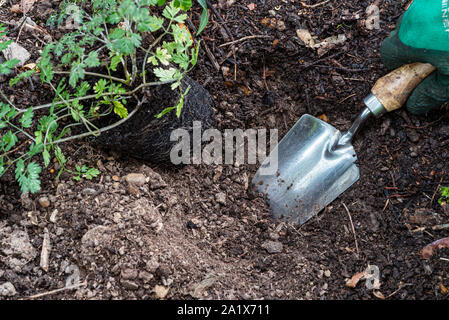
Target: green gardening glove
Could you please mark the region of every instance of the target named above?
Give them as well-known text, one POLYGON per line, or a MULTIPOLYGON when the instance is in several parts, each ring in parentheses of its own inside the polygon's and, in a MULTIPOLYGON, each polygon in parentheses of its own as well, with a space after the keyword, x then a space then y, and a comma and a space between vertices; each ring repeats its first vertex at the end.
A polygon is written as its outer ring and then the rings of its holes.
POLYGON ((381 46, 381 56, 385 66, 390 69, 394 69, 406 64, 416 62, 429 63, 435 66, 437 70, 422 82, 413 92, 407 102, 407 110, 414 114, 426 114, 432 109, 440 106, 449 100, 449 4, 448 0, 414 0, 411 6, 402 16, 397 23, 396 29, 383 42, 381 46))

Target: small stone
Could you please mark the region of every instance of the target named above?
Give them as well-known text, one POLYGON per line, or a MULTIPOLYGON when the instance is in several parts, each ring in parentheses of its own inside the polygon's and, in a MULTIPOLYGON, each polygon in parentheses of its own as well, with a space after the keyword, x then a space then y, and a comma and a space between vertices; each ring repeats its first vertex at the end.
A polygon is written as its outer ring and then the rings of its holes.
POLYGON ((151 190, 154 190, 163 188, 167 187, 167 184, 163 179, 160 174, 156 172, 152 169, 146 165, 142 165, 139 170, 147 176, 149 181, 149 186, 151 190))
POLYGON ((141 279, 144 283, 148 283, 149 282, 154 278, 153 274, 150 273, 145 271, 140 271, 139 274, 139 279, 141 279))
POLYGON ((85 188, 82 190, 82 194, 87 195, 94 195, 98 192, 95 189, 91 188, 85 188))
POLYGON ((279 234, 275 232, 270 232, 269 235, 271 239, 277 241, 279 238, 279 234))
POLYGON ((160 299, 164 299, 168 293, 169 292, 169 288, 163 287, 165 286, 156 285, 153 290, 155 294, 156 298, 160 299))
POLYGON ((137 290, 139 287, 139 285, 134 282, 127 280, 122 280, 121 283, 125 289, 132 290, 137 290))
POLYGON ((330 277, 331 275, 331 271, 330 270, 326 270, 324 273, 324 274, 326 277, 330 277))
POLYGON ((281 242, 275 241, 267 241, 262 244, 262 247, 268 251, 270 253, 281 253, 283 250, 283 246, 281 242))
POLYGON ((136 279, 138 275, 138 271, 134 269, 125 269, 121 271, 121 278, 125 280, 132 280, 136 279))
POLYGON ((15 42, 14 42, 9 45, 7 49, 3 50, 3 53, 6 60, 18 59, 21 62, 17 65, 22 66, 30 59, 31 55, 27 50, 15 42))
POLYGON ((14 286, 11 282, 7 282, 1 285, 0 286, 0 296, 13 296, 17 294, 17 293, 14 286))
POLYGON ((444 137, 449 137, 449 125, 447 125, 442 127, 441 127, 439 131, 439 134, 444 137))
POLYGON ((112 176, 112 180, 116 182, 120 181, 120 179, 117 175, 113 175, 115 176, 112 176))
POLYGON ((143 186, 148 180, 145 176, 145 175, 138 173, 130 173, 124 177, 125 181, 126 181, 131 184, 137 186, 143 186))
POLYGON ((420 138, 418 133, 416 131, 412 130, 411 131, 407 131, 406 136, 407 134, 407 136, 410 141, 415 143, 419 141, 420 138))
POLYGON ((48 208, 50 205, 50 199, 49 201, 48 197, 40 197, 38 201, 41 207, 46 208, 48 208))
POLYGON ((226 194, 222 192, 215 194, 215 198, 217 202, 223 205, 226 205, 226 194))
POLYGON ((154 273, 158 269, 160 265, 157 260, 157 259, 153 257, 154 258, 152 258, 146 262, 146 270, 151 273, 154 273))
POLYGON ((29 197, 29 193, 23 193, 20 198, 22 207, 27 210, 33 210, 34 208, 34 203, 29 197))

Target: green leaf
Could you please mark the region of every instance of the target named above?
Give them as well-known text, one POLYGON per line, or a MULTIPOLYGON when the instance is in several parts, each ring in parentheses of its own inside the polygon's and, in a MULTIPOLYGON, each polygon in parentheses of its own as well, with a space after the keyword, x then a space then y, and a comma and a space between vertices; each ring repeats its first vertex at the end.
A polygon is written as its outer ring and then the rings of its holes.
POLYGON ((159 79, 159 80, 164 82, 169 81, 175 80, 179 79, 181 75, 179 71, 177 69, 173 68, 166 69, 160 68, 156 68, 154 69, 154 73, 159 79))
POLYGON ((45 148, 42 154, 44 161, 45 168, 46 166, 47 168, 50 163, 50 154, 48 150, 46 149, 45 148))
POLYGON ((96 51, 90 51, 85 61, 87 67, 97 67, 100 65, 100 61, 98 57, 98 52, 96 51))
POLYGON ((184 104, 184 99, 185 97, 188 93, 190 89, 190 87, 189 85, 183 94, 182 94, 178 103, 176 106, 176 114, 178 118, 181 116, 181 112, 184 104))
POLYGON ((180 8, 175 7, 172 2, 164 8, 162 15, 168 19, 172 20, 172 18, 173 20, 178 13, 179 13, 180 9, 180 8))
POLYGON ((41 71, 41 75, 40 76, 42 81, 45 82, 50 83, 53 78, 53 66, 51 62, 50 61, 50 56, 44 56, 43 54, 43 56, 39 63, 38 62, 38 67, 41 71))
POLYGON ((94 91, 97 95, 97 99, 105 90, 107 85, 107 83, 106 79, 101 79, 97 81, 97 82, 94 86, 94 91))
POLYGON ((190 0, 174 0, 173 6, 180 8, 184 11, 188 11, 192 6, 192 1, 190 0))
POLYGON ((198 28, 197 35, 199 35, 205 28, 208 23, 209 18, 208 14, 207 5, 205 0, 198 0, 198 1, 203 8, 202 15, 201 13, 200 23, 198 28))
POLYGON ((21 175, 22 175, 25 168, 25 164, 23 159, 19 159, 16 164, 15 175, 15 179, 18 180, 21 175))
POLYGON ((0 65, 0 74, 1 74, 5 75, 10 73, 12 68, 14 68, 19 62, 20 64, 20 60, 16 59, 11 59, 13 60, 9 60, 1 64, 0 65))
POLYGON ((160 61, 163 65, 169 65, 169 62, 172 57, 168 52, 167 49, 165 49, 158 47, 156 51, 156 56, 160 61))
POLYGON ((2 102, 0 102, 0 107, 1 105, 0 112, 0 119, 4 118, 11 110, 11 106, 2 102))
POLYGON ((128 112, 126 108, 120 101, 116 100, 113 101, 114 109, 113 108, 115 114, 116 113, 120 118, 124 118, 128 117, 128 112))
POLYGON ((60 147, 59 146, 55 146, 54 149, 55 155, 58 161, 61 166, 64 166, 67 161, 67 160, 62 151, 60 147))
POLYGON ((101 173, 98 169, 94 168, 90 168, 85 172, 84 177, 89 180, 92 180, 92 178, 96 177, 101 173))
POLYGON ((32 119, 34 114, 33 112, 33 108, 31 107, 27 109, 28 110, 24 112, 20 120, 20 124, 21 123, 23 128, 27 128, 31 127, 32 123, 32 119))
POLYGON ((30 149, 28 153, 29 156, 32 157, 37 154, 41 152, 44 146, 42 143, 37 143, 39 144, 33 143, 30 145, 30 149))
POLYGON ((174 107, 170 107, 166 108, 160 113, 155 116, 155 117, 159 119, 160 118, 172 110, 176 108, 174 107))
POLYGON ((2 135, 1 140, 1 145, 2 149, 6 152, 10 150, 18 141, 18 139, 16 135, 10 130, 7 133, 2 135))
POLYGON ((19 74, 15 77, 10 79, 9 84, 11 87, 18 83, 19 82, 23 79, 28 78, 36 72, 35 70, 29 70, 27 71, 19 74))
POLYGON ((119 28, 114 28, 109 35, 110 40, 115 40, 120 39, 124 37, 126 32, 123 29, 119 28))
POLYGON ((16 178, 21 188, 22 193, 26 193, 28 192, 35 193, 40 190, 40 184, 39 175, 41 171, 41 167, 35 162, 30 162, 27 166, 24 173, 24 163, 22 162, 19 168, 19 163, 17 164, 16 171, 16 178))
POLYGON ((85 76, 84 70, 86 66, 84 63, 76 63, 72 65, 72 67, 70 71, 69 83, 74 89, 79 79, 84 79, 84 74, 85 76))
POLYGON ((90 89, 90 85, 87 81, 83 81, 77 88, 76 97, 81 97, 85 96, 90 89))
POLYGON ((120 15, 116 12, 112 12, 111 14, 107 16, 106 21, 106 22, 111 24, 115 24, 119 23, 122 19, 120 15))
POLYGON ((128 55, 132 53, 134 51, 135 47, 135 42, 133 41, 137 38, 124 38, 116 40, 115 41, 113 44, 113 49, 114 49, 126 55, 128 55))
POLYGON ((14 40, 7 40, 9 41, 0 42, 0 51, 2 51, 8 48, 10 44, 14 42, 14 40))

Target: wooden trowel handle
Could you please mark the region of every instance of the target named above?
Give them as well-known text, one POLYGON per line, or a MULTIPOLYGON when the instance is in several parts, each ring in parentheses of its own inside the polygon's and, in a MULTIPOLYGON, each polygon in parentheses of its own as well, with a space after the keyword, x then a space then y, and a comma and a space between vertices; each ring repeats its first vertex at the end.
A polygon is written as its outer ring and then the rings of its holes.
POLYGON ((400 108, 405 104, 408 98, 415 88, 428 76, 436 70, 436 69, 433 65, 425 63, 411 63, 413 64, 404 65, 381 78, 377 81, 372 89, 374 95, 382 104, 387 111, 390 112, 400 108))

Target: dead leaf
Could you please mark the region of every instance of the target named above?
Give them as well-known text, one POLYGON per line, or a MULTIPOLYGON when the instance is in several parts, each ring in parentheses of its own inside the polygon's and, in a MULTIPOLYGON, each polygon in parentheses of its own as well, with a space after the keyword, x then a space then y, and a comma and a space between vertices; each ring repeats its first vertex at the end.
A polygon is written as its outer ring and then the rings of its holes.
POLYGON ((297 35, 305 45, 311 48, 313 48, 315 45, 315 41, 312 36, 310 32, 306 29, 299 29, 296 31, 297 35))
POLYGON ((433 254, 435 249, 449 248, 449 237, 446 238, 443 238, 433 242, 425 247, 421 250, 421 254, 423 259, 430 259, 430 258, 433 254))
POLYGON ((252 92, 247 86, 243 85, 242 84, 241 88, 244 94, 248 96, 249 96, 253 93, 252 92))
POLYGON ((39 72, 39 70, 36 66, 36 63, 29 63, 25 65, 24 64, 23 69, 28 70, 33 70, 33 69, 37 71, 35 72, 39 72))
POLYGON ((445 295, 449 293, 449 291, 442 282, 440 285, 441 292, 444 296, 445 295))
POLYGON ((23 11, 26 13, 31 9, 34 4, 34 2, 37 0, 24 0, 24 6, 25 10, 24 10, 23 9, 21 3, 19 4, 12 5, 10 11, 13 13, 23 13, 23 11))
POLYGON ((321 42, 315 45, 315 48, 319 48, 317 52, 319 56, 323 55, 331 49, 335 47, 335 46, 339 44, 343 44, 347 39, 345 35, 344 34, 340 34, 340 35, 327 38, 321 42))
POLYGON ((355 288, 359 281, 363 279, 365 276, 365 272, 361 272, 356 274, 355 275, 351 277, 353 278, 347 280, 345 285, 351 288, 355 288))
POLYGON ((326 114, 321 114, 323 115, 319 115, 317 118, 321 120, 327 122, 325 123, 329 122, 328 117, 327 118, 326 114))

